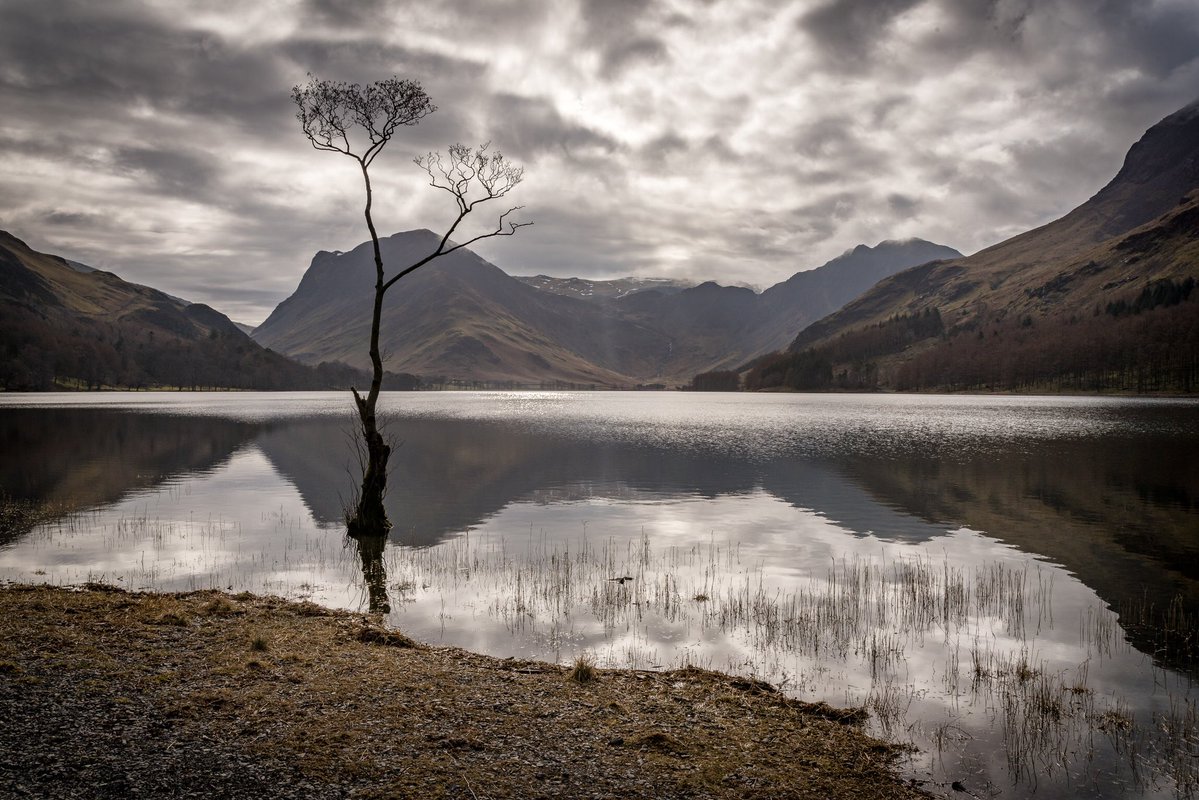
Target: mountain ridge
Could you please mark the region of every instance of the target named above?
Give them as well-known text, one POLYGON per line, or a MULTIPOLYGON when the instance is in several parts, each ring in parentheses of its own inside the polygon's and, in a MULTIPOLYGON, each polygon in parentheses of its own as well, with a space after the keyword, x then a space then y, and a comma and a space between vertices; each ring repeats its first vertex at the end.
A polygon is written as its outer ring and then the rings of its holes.
POLYGON ((259 347, 226 316, 204 304, 187 303, 151 287, 125 281, 117 275, 32 249, 27 243, 7 231, 0 231, 0 351, 8 356, 0 362, 0 388, 17 389, 139 387, 156 386, 242 388, 320 388, 345 385, 353 374, 343 367, 328 365, 316 370, 259 347))
MULTIPOLYGON (((958 251, 918 240, 854 248, 820 268, 800 273, 762 293, 709 281, 693 287, 678 281, 630 278, 604 282, 583 279, 513 278, 467 249, 459 250, 408 276, 388 293, 384 307, 381 342, 395 369, 457 381, 520 384, 564 383, 613 387, 686 382, 695 373, 744 360, 747 356, 785 345, 797 329, 868 287, 876 278, 934 255, 958 251)), ((366 241, 347 252, 318 251, 295 290, 253 333, 256 341, 307 363, 331 359, 365 367, 368 311, 374 280, 373 247, 366 241)), ((436 248, 439 239, 429 230, 399 232, 380 240, 388 277, 436 248)))
MULTIPOLYGON (((1121 388, 1141 392, 1149 383, 1132 352, 1138 349, 1172 375, 1157 389, 1191 391, 1192 377, 1173 355, 1151 347, 1144 337, 1177 336, 1180 347, 1194 347, 1191 319, 1196 316, 1187 282, 1199 278, 1195 236, 1199 199, 1199 105, 1198 101, 1162 119, 1133 144, 1114 178, 1085 202, 1062 217, 963 258, 930 263, 886 277, 866 293, 798 333, 787 350, 794 356, 806 353, 808 367, 819 368, 805 383, 807 387, 872 388, 1018 388, 1026 384, 1079 390, 1121 388), (1024 364, 1011 363, 987 376, 961 362, 967 352, 996 364, 1011 358, 994 355, 1019 352, 1024 364), (1121 319, 1118 308, 1136 308, 1134 316, 1160 308, 1153 321, 1121 319), (1083 332, 1101 345, 1106 356, 1086 355, 1083 332), (1125 331, 1125 343, 1112 338, 1112 328, 1125 331), (936 370, 946 370, 943 382, 935 379, 936 370)), ((776 359, 768 385, 774 384, 787 359, 776 359)))

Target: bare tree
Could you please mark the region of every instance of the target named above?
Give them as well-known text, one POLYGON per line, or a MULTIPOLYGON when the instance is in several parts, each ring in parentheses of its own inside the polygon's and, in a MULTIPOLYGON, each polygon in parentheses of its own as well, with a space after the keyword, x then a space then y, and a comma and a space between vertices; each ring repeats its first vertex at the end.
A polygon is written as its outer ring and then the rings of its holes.
POLYGON ((450 239, 465 218, 481 204, 503 197, 522 181, 523 169, 508 162, 499 152, 489 152, 489 144, 474 148, 454 143, 445 156, 433 152, 414 160, 428 175, 430 185, 453 195, 457 206, 456 216, 433 252, 387 277, 372 214, 372 190, 369 167, 401 126, 413 126, 436 109, 418 82, 394 77, 365 85, 316 79, 310 75, 307 84, 293 87, 291 94, 303 132, 315 149, 340 153, 357 161, 366 187, 365 220, 372 240, 376 273, 369 347, 372 370, 371 386, 364 397, 352 387, 367 452, 358 502, 347 523, 351 536, 379 536, 391 528, 382 502, 386 491, 387 465, 391 450, 378 427, 376 409, 383 376, 383 363, 379 345, 381 316, 385 293, 403 277, 449 253, 483 239, 514 234, 517 229, 533 223, 509 221, 508 216, 521 207, 511 207, 500 215, 495 228, 456 244, 450 239))

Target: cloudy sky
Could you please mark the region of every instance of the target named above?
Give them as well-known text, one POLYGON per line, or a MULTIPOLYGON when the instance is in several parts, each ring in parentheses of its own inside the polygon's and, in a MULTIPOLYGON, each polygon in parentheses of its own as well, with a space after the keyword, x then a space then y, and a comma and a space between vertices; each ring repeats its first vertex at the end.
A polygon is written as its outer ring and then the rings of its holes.
POLYGON ((398 75, 420 81, 439 110, 395 139, 373 168, 380 231, 444 227, 453 212, 448 196, 426 186, 412 157, 457 142, 487 141, 526 168, 524 183, 510 197, 536 225, 479 249, 508 273, 614 277, 629 274, 688 277, 767 286, 862 243, 918 236, 971 252, 1060 215, 1093 194, 1116 173, 1126 150, 1150 124, 1199 97, 1199 4, 1192 0, 577 0, 310 0, 306 2, 218 0, 0 0, 0 225, 38 248, 90 263, 257 324, 294 288, 317 249, 349 249, 365 239, 360 179, 350 159, 312 150, 300 132, 288 90, 307 75, 362 82, 398 75))

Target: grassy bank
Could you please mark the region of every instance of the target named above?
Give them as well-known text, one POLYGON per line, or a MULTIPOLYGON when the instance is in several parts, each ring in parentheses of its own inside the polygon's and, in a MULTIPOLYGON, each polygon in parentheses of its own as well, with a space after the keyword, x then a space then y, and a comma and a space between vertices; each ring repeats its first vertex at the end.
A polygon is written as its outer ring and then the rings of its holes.
POLYGON ((578 669, 420 646, 362 616, 269 598, 208 592, 181 595, 133 594, 96 587, 85 591, 13 586, 0 589, 0 742, 0 796, 158 796, 508 798, 541 797, 612 798, 791 797, 851 798, 921 796, 890 772, 893 749, 861 733, 860 713, 793 701, 763 685, 697 669, 658 673, 578 669))

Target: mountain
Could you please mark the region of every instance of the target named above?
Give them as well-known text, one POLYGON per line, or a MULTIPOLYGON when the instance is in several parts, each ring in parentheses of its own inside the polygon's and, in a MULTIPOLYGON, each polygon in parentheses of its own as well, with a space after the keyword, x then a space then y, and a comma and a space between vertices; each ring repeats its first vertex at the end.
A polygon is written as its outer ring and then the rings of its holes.
POLYGON ((0 385, 5 389, 140 387, 320 388, 348 383, 346 369, 326 367, 319 373, 260 347, 223 315, 204 304, 189 304, 151 288, 130 283, 113 274, 33 250, 13 235, 0 230, 0 354, 0 385))
POLYGON ((611 300, 648 290, 654 290, 667 294, 675 293, 694 286, 696 282, 664 278, 640 278, 631 276, 617 279, 603 280, 594 280, 574 277, 562 278, 543 275, 534 276, 512 276, 517 280, 540 290, 560 295, 582 299, 611 300))
MULTIPOLYGON (((956 250, 916 240, 858 248, 814 271, 799 274, 759 295, 746 288, 706 283, 690 287, 677 280, 628 278, 606 281, 540 276, 515 279, 464 248, 408 276, 386 295, 380 341, 390 367, 436 379, 519 384, 565 383, 604 386, 686 382, 695 373, 729 366, 786 344, 796 330, 865 290, 878 278, 933 257, 959 256, 956 250)), ((307 363, 335 360, 366 368, 374 269, 372 245, 364 243, 349 252, 318 252, 296 290, 252 333, 257 342, 307 363)), ((428 230, 401 232, 380 241, 388 275, 432 251, 440 239, 428 230)))
POLYGON ((798 388, 987 389, 1193 391, 1199 379, 1196 358, 1199 329, 1199 235, 1199 101, 1161 120, 1133 145, 1116 177, 1094 196, 1062 218, 967 257, 931 262, 889 277, 836 312, 802 330, 789 347, 789 354, 764 361, 749 382, 760 388, 785 384, 798 388))
POLYGON ((681 370, 691 369, 691 373, 730 369, 749 360, 785 346, 801 328, 844 305, 880 279, 911 266, 934 259, 962 256, 957 250, 918 239, 903 241, 885 241, 873 248, 861 244, 818 268, 800 272, 758 294, 748 289, 709 282, 677 292, 646 290, 615 300, 617 307, 627 316, 647 326, 657 327, 673 339, 673 359, 681 370))
MULTIPOLYGON (((654 373, 656 357, 670 344, 661 334, 614 318, 604 307, 583 300, 544 292, 513 278, 466 249, 460 249, 407 277, 386 295, 380 345, 393 369, 451 380, 526 383, 559 382, 617 387, 635 382, 630 376, 654 373)), ((293 295, 281 303, 253 334, 256 341, 307 363, 334 359, 364 368, 369 365, 367 351, 374 278, 373 250, 369 241, 345 253, 318 252, 293 295)), ((441 239, 427 229, 398 233, 380 241, 388 276, 434 250, 441 239)))
POLYGON ((902 270, 934 260, 963 257, 956 249, 915 238, 899 241, 887 240, 872 248, 861 244, 816 269, 797 273, 789 279, 766 290, 762 296, 761 319, 751 346, 754 355, 779 348, 792 340, 795 332, 840 308, 869 289, 879 281, 902 270))

